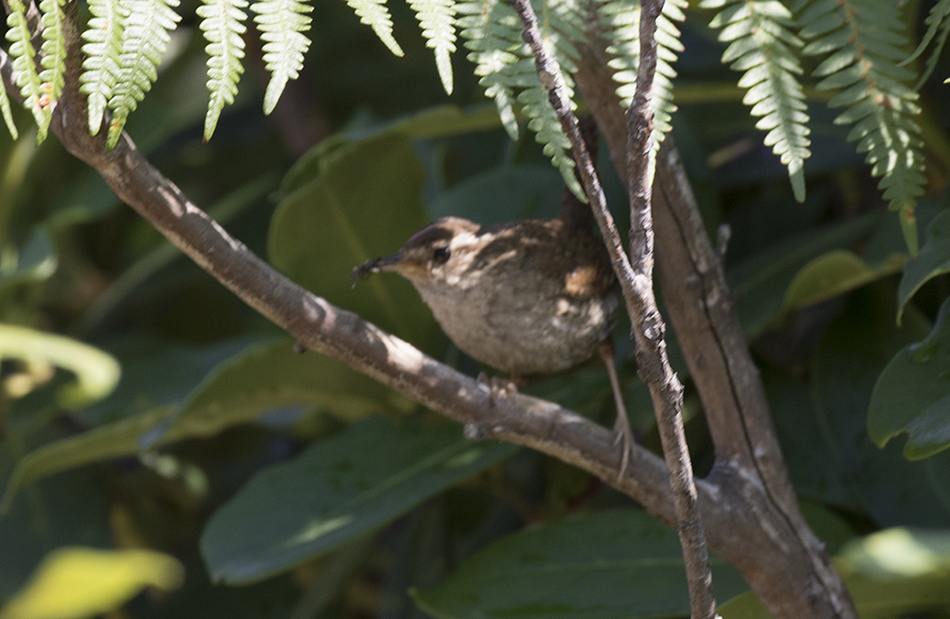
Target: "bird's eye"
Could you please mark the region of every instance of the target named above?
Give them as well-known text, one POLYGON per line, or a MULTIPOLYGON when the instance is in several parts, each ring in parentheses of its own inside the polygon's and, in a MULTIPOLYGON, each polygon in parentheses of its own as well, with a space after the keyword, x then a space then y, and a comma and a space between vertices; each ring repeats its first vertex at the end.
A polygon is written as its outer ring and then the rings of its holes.
POLYGON ((443 264, 447 262, 451 255, 451 249, 447 247, 440 247, 435 249, 433 253, 433 259, 436 264, 443 264))

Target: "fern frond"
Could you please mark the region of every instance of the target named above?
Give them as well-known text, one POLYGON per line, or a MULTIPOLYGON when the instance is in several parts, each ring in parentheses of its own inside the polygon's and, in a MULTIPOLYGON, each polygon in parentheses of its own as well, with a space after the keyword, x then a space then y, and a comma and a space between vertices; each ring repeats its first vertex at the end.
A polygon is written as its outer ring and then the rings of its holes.
MULTIPOLYGON (((613 78, 619 85, 617 93, 625 107, 630 106, 636 91, 636 79, 639 60, 639 39, 640 5, 638 0, 616 0, 609 2, 598 4, 599 19, 606 29, 605 37, 609 42, 607 50, 613 57, 607 64, 613 71, 613 78)), ((658 58, 651 103, 654 113, 654 138, 656 145, 661 142, 665 133, 671 130, 671 115, 676 109, 673 99, 673 80, 678 75, 673 67, 684 48, 679 39, 680 33, 674 22, 682 22, 686 19, 683 11, 687 6, 686 0, 666 0, 657 23, 656 35, 658 58)))
MULTIPOLYGON (((558 169, 568 186, 577 196, 585 196, 574 172, 574 162, 569 153, 570 144, 550 103, 547 92, 538 80, 533 53, 521 37, 522 27, 520 19, 509 4, 496 0, 475 0, 458 5, 458 11, 462 16, 459 22, 465 46, 471 53, 467 56, 476 66, 476 72, 487 95, 494 99, 506 131, 515 140, 518 136, 515 108, 516 101, 528 120, 528 128, 535 133, 537 142, 543 145, 544 152, 558 169)), ((566 32, 582 38, 582 17, 575 0, 560 0, 546 3, 540 20, 543 38, 560 63, 569 93, 573 96, 573 81, 569 75, 577 70, 574 60, 578 53, 566 32)))
POLYGON ((114 147, 128 118, 157 79, 157 68, 166 50, 170 38, 169 31, 173 29, 180 18, 173 9, 179 5, 179 0, 120 0, 121 5, 120 12, 125 15, 125 26, 122 33, 122 52, 119 57, 118 74, 108 104, 113 116, 107 137, 107 149, 114 147))
POLYGON ((484 88, 486 95, 494 100, 504 127, 512 140, 518 140, 519 133, 514 104, 515 100, 516 74, 509 69, 521 59, 525 45, 521 38, 521 24, 518 17, 508 4, 495 1, 476 0, 457 4, 457 10, 461 17, 457 20, 465 46, 470 52, 467 57, 475 66, 475 75, 479 76, 479 84, 484 88))
POLYGON ((10 13, 7 18, 8 31, 5 38, 12 43, 9 50, 15 82, 24 101, 24 107, 31 112, 38 126, 37 143, 42 142, 46 137, 51 117, 51 112, 46 96, 47 90, 37 71, 36 60, 36 51, 32 44, 31 33, 25 14, 25 7, 21 0, 9 0, 8 5, 10 13))
POLYGON ((368 25, 372 28, 378 37, 394 55, 401 57, 405 54, 392 35, 392 19, 384 0, 346 0, 346 2, 360 18, 361 23, 368 25))
POLYGON ((263 57, 267 70, 272 73, 264 97, 264 114, 271 114, 288 80, 296 79, 303 64, 304 55, 309 47, 310 41, 304 33, 310 29, 311 19, 307 13, 312 12, 312 7, 297 0, 265 0, 251 4, 251 10, 256 13, 255 20, 264 42, 263 49, 263 57))
POLYGON ((5 84, 0 79, 0 110, 9 133, 15 142, 18 138, 18 132, 13 120, 11 106, 5 84))
POLYGON ((92 15, 82 37, 85 42, 82 48, 85 58, 83 62, 83 71, 79 79, 81 84, 80 91, 87 95, 87 101, 90 135, 96 135, 100 130, 105 109, 113 94, 113 90, 119 78, 123 36, 127 14, 120 0, 89 0, 89 8, 92 15))
POLYGON ((910 56, 900 64, 904 65, 916 59, 931 43, 936 35, 937 40, 925 64, 925 68, 913 90, 919 90, 922 85, 930 76, 933 72, 939 59, 940 54, 950 33, 950 0, 938 0, 931 9, 929 14, 925 21, 928 26, 927 30, 918 46, 910 56))
POLYGON ((710 27, 721 29, 718 40, 730 43, 722 57, 723 63, 730 63, 733 70, 744 72, 738 86, 748 89, 742 102, 752 107, 750 114, 760 117, 755 127, 768 132, 764 140, 787 168, 795 197, 800 202, 805 200, 804 160, 810 157, 809 122, 803 89, 797 77, 803 73, 799 60, 793 50, 803 47, 803 42, 788 29, 793 25, 792 13, 777 0, 705 0, 700 4, 701 8, 722 8, 711 22, 710 27))
POLYGON ((906 85, 915 77, 912 71, 896 64, 907 55, 900 47, 908 42, 902 31, 904 27, 897 4, 872 0, 819 0, 802 4, 807 6, 798 19, 802 26, 800 36, 811 40, 802 53, 825 56, 813 75, 823 78, 817 85, 817 89, 838 91, 828 106, 847 108, 835 120, 835 124, 852 124, 847 141, 858 141, 857 152, 867 152, 866 161, 871 167, 872 175, 882 178, 878 186, 891 209, 899 212, 906 243, 912 255, 916 255, 918 244, 914 213, 917 197, 923 194, 926 180, 923 174, 924 164, 920 126, 911 118, 920 113, 917 93, 906 85))
POLYGON ((455 18, 457 10, 455 0, 409 0, 409 5, 415 12, 423 32, 427 47, 434 50, 437 68, 444 88, 447 94, 451 94, 453 90, 453 78, 451 62, 451 54, 456 48, 455 18))
MULTIPOLYGON (((522 105, 525 115, 529 117, 528 128, 535 132, 537 142, 543 145, 543 153, 551 158, 552 162, 560 172, 566 184, 576 196, 586 199, 585 194, 574 173, 574 161, 570 153, 571 145, 550 102, 548 91, 539 83, 522 91, 518 96, 518 100, 522 105)), ((568 90, 573 97, 573 84, 568 84, 568 90)))
POLYGON ((65 0, 40 0, 39 7, 42 16, 41 20, 44 27, 42 33, 43 43, 41 48, 42 54, 41 64, 43 68, 39 76, 47 89, 48 103, 51 110, 59 98, 65 82, 65 67, 66 49, 63 30, 63 7, 65 0))
POLYGON ((238 82, 244 70, 240 60, 244 57, 244 43, 241 35, 247 30, 243 22, 247 16, 243 9, 248 6, 247 0, 206 0, 196 11, 202 19, 200 27, 209 43, 205 49, 209 56, 207 63, 208 69, 208 78, 207 87, 211 94, 204 127, 204 140, 208 141, 212 135, 224 105, 233 103, 238 90, 238 82))

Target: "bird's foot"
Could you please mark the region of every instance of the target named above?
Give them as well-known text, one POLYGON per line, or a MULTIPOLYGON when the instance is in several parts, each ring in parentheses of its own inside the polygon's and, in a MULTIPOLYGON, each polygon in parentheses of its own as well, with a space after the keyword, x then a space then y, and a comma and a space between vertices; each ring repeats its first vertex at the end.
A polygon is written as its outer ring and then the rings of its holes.
POLYGON ((517 393, 518 387, 517 377, 513 376, 510 380, 495 376, 489 377, 483 372, 480 372, 477 378, 477 381, 481 387, 488 390, 491 404, 493 407, 500 399, 505 398, 517 393))
POLYGON ((623 478, 627 469, 635 444, 634 438, 629 421, 625 415, 618 414, 613 430, 614 436, 614 444, 619 444, 622 450, 620 467, 618 473, 618 481, 623 478))

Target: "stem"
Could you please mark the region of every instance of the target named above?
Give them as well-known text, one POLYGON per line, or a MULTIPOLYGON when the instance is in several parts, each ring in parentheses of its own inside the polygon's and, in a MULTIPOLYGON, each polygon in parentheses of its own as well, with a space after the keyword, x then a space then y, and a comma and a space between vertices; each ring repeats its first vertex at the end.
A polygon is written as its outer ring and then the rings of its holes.
POLYGON ((623 251, 618 231, 607 206, 603 190, 572 110, 563 74, 555 57, 545 49, 530 0, 510 0, 523 25, 523 37, 532 49, 540 82, 547 89, 550 101, 570 142, 581 179, 622 289, 636 342, 639 374, 650 390, 670 478, 677 528, 683 550, 693 619, 712 619, 716 614, 708 555, 681 415, 683 388, 671 367, 666 353, 665 325, 657 307, 653 289, 653 239, 650 206, 654 161, 651 141, 653 114, 649 102, 656 65, 656 45, 654 35, 663 0, 647 0, 641 4, 641 59, 637 81, 637 95, 629 113, 628 169, 632 220, 636 228, 631 234, 631 252, 635 267, 623 251), (643 59, 652 54, 652 61, 643 59))

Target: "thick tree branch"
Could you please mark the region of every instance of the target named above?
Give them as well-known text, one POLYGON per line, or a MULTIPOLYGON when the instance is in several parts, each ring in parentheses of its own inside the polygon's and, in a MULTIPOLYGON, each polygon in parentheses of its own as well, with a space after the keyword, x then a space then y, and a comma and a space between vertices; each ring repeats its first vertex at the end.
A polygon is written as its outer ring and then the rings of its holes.
MULTIPOLYGON (((716 462, 708 481, 722 493, 717 500, 731 505, 736 521, 723 532, 704 503, 704 481, 697 484, 710 547, 740 569, 774 617, 856 618, 853 603, 820 542, 803 521, 777 441, 759 374, 750 356, 719 261, 706 234, 687 177, 669 136, 660 151, 653 193, 657 259, 664 300, 704 408, 716 449, 716 462), (733 540, 727 549, 720 544, 724 537, 733 540), (766 546, 774 546, 778 554, 768 554, 766 546)), ((604 44, 592 23, 586 44, 578 47, 581 55, 575 80, 603 132, 617 170, 626 170, 628 141, 627 126, 607 62, 604 44)))
MULTIPOLYGON (((181 190, 147 161, 125 132, 114 149, 105 151, 105 135, 89 136, 85 98, 77 89, 80 66, 79 37, 72 17, 65 23, 69 47, 66 88, 54 111, 51 128, 69 152, 96 169, 117 196, 135 210, 194 261, 253 308, 300 340, 306 348, 335 358, 460 423, 470 426, 472 436, 490 436, 533 448, 588 471, 640 502, 653 514, 670 525, 675 522, 664 463, 658 456, 642 449, 631 458, 628 475, 617 480, 621 456, 609 430, 555 404, 517 393, 493 403, 488 390, 474 379, 432 359, 404 341, 306 291, 258 258, 186 197, 181 190)), ((0 49, 0 71, 11 95, 16 99, 8 55, 0 49)))
POLYGON ((683 400, 681 384, 670 366, 666 353, 665 326, 653 293, 653 238, 650 208, 654 162, 652 140, 653 115, 650 100, 656 65, 655 22, 662 7, 662 0, 644 0, 641 4, 640 38, 641 59, 637 80, 637 94, 628 114, 628 165, 632 230, 630 254, 633 264, 623 251, 618 231, 607 205, 601 185, 572 110, 568 91, 557 59, 545 47, 530 0, 510 0, 523 25, 523 37, 532 49, 540 82, 548 92, 550 101, 570 142, 581 180, 596 220, 604 238, 625 299, 637 348, 639 375, 649 388, 657 419, 665 458, 669 469, 677 529, 683 551, 693 619, 710 619, 717 615, 708 554, 681 414, 683 400))

